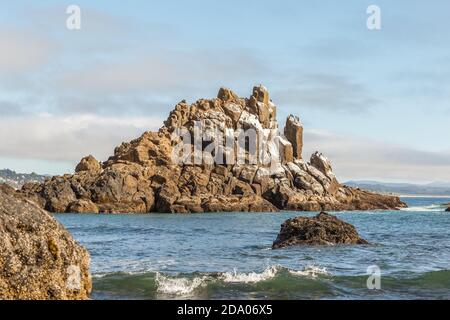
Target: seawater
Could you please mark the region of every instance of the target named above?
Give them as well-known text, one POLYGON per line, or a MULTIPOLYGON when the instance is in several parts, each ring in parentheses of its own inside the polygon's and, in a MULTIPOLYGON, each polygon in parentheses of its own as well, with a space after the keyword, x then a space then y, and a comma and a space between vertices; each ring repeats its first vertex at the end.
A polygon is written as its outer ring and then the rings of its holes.
POLYGON ((450 198, 404 198, 410 208, 399 211, 340 212, 334 214, 355 226, 362 237, 369 241, 371 245, 322 247, 318 246, 295 247, 271 251, 271 245, 279 232, 281 223, 289 218, 297 216, 312 216, 317 213, 286 212, 276 213, 218 213, 185 215, 163 214, 135 215, 85 215, 61 214, 55 216, 91 254, 91 269, 94 284, 93 299, 446 299, 450 298, 450 215, 441 204, 450 202, 450 198), (371 290, 367 289, 367 267, 376 265, 381 269, 381 290, 371 290))

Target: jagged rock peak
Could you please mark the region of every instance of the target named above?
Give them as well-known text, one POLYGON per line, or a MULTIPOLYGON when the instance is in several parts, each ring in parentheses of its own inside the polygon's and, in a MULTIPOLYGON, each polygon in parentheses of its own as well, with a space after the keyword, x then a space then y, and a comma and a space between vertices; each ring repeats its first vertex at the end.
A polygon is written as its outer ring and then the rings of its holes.
POLYGON ((296 159, 302 159, 303 139, 303 127, 298 116, 289 115, 286 121, 284 130, 284 134, 289 141, 293 147, 293 154, 296 159))
POLYGON ((227 88, 223 87, 222 86, 219 90, 217 97, 217 98, 222 100, 223 102, 227 102, 231 100, 238 100, 239 98, 237 94, 236 94, 231 90, 227 88))
POLYGON ((165 128, 169 129, 169 131, 173 131, 173 129, 189 125, 189 121, 197 121, 207 119, 213 121, 221 121, 225 127, 235 127, 239 124, 239 120, 246 119, 250 117, 256 116, 256 118, 263 128, 278 128, 278 124, 276 120, 276 107, 272 102, 268 91, 263 85, 254 87, 250 98, 241 98, 231 90, 224 87, 220 88, 216 99, 201 99, 190 105, 184 100, 177 104, 164 123, 165 128))
POLYGON ((260 86, 255 86, 253 89, 253 95, 252 95, 258 102, 262 102, 264 105, 268 105, 270 101, 270 95, 267 89, 267 88, 262 85, 258 85, 260 86))
POLYGON ((334 176, 334 175, 331 164, 327 157, 326 157, 321 153, 317 151, 311 155, 310 164, 319 170, 324 174, 327 176, 334 176))
POLYGON ((101 166, 100 162, 96 160, 96 158, 91 155, 89 155, 81 159, 80 163, 76 166, 75 171, 76 172, 89 171, 93 171, 93 172, 101 170, 101 166))

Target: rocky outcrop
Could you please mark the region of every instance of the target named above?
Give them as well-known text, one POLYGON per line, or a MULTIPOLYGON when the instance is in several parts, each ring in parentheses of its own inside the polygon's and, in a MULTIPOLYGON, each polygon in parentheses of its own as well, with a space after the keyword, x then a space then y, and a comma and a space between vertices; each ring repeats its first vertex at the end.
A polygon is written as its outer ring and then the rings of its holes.
POLYGON ((312 218, 306 217, 299 217, 287 220, 282 224, 280 232, 272 247, 276 249, 292 246, 303 245, 325 245, 348 244, 368 244, 368 242, 360 237, 354 226, 340 220, 336 217, 322 211, 320 214, 312 218))
POLYGON ((91 155, 89 155, 81 160, 79 164, 76 166, 75 171, 76 172, 88 171, 91 172, 97 172, 101 170, 101 164, 91 155))
POLYGON ((216 99, 201 99, 191 105, 183 100, 177 104, 158 132, 145 132, 140 138, 118 145, 111 158, 100 164, 92 155, 82 159, 74 174, 54 177, 42 183, 31 183, 24 185, 21 192, 44 208, 52 212, 103 213, 147 213, 151 212, 194 213, 217 211, 259 211, 294 210, 303 211, 395 209, 406 206, 397 197, 380 195, 341 185, 334 174, 329 160, 322 153, 314 153, 308 162, 302 158, 303 130, 299 118, 289 115, 282 135, 275 116, 277 108, 270 98, 268 90, 262 86, 255 86, 249 98, 239 98, 231 89, 221 88, 216 99))
POLYGON ((26 199, 11 188, 0 184, 0 299, 88 299, 92 286, 89 271, 89 255, 87 251, 76 243, 63 226, 47 213, 30 201, 26 199))
POLYGON ((99 209, 97 205, 90 200, 88 199, 79 199, 69 204, 67 211, 73 213, 99 213, 99 209))
POLYGON ((450 208, 449 206, 446 210, 446 212, 450 212, 450 208))
POLYGON ((297 159, 302 159, 303 139, 303 128, 300 122, 299 118, 291 115, 286 119, 286 124, 284 129, 284 133, 289 142, 292 144, 293 150, 293 156, 297 159))

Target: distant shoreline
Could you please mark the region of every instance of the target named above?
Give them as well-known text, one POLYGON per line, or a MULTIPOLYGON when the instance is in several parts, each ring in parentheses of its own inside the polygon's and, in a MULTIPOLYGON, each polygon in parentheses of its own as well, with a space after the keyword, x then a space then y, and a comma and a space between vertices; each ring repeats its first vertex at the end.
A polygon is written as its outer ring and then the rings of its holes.
POLYGON ((398 195, 399 197, 404 198, 450 198, 450 195, 398 195))

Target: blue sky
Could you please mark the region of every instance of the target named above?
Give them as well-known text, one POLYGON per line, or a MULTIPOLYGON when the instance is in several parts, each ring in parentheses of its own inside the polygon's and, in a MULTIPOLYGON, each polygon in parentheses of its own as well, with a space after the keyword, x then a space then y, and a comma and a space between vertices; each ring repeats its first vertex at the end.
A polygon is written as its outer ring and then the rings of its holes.
POLYGON ((450 41, 450 2, 446 1, 344 1, 185 1, 91 1, 0 1, 0 166, 26 172, 31 171, 54 174, 70 172, 82 156, 91 153, 103 161, 121 141, 137 137, 145 130, 158 128, 176 102, 215 96, 220 85, 230 87, 243 96, 248 96, 253 85, 261 83, 268 87, 278 108, 278 119, 282 124, 289 113, 300 115, 305 128, 305 155, 319 149, 330 158, 341 179, 377 179, 387 181, 426 182, 440 180, 450 181, 450 142, 448 130, 450 117, 450 41), (65 28, 66 9, 69 4, 79 5, 82 13, 82 30, 70 31, 65 28), (382 30, 370 32, 366 26, 366 8, 373 3, 381 8, 382 30))

